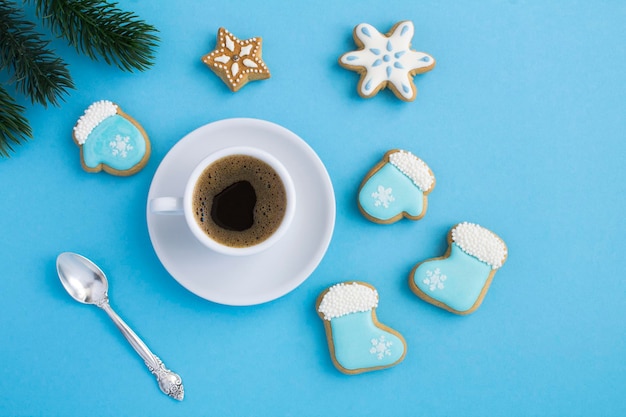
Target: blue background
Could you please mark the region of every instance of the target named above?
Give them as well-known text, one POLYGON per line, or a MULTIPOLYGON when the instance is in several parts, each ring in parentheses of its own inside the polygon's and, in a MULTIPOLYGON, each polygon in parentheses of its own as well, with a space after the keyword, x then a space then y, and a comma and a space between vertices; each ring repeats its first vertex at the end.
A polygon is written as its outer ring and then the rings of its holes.
POLYGON ((626 126, 626 3, 614 1, 495 1, 446 3, 437 1, 294 2, 271 0, 260 2, 155 2, 124 0, 120 4, 159 28, 162 40, 154 68, 144 73, 126 73, 78 55, 60 39, 52 44, 68 62, 77 87, 59 108, 25 104, 36 137, 0 163, 0 366, 0 415, 189 415, 363 416, 368 415, 545 415, 626 415, 626 349, 624 233, 626 126), (165 154, 184 135, 205 123, 232 117, 255 117, 281 124, 305 139, 326 164, 336 192, 337 223, 329 251, 314 274, 292 293, 265 305, 229 308, 206 301, 183 289, 161 266, 149 242, 144 209, 151 178, 165 154), (408 290, 407 275, 416 262, 444 253, 448 228, 466 219, 489 228, 505 239, 511 253, 477 312, 467 317, 455 316, 421 301, 408 290), (355 376, 342 375, 332 366, 322 324, 314 310, 315 297, 331 284, 348 280, 365 280, 379 289, 379 320, 403 333, 409 345, 405 361, 392 369, 355 376), (413 103, 402 102, 386 90, 367 100, 356 95, 357 74, 338 67, 337 57, 353 49, 352 28, 365 21, 386 32, 401 19, 415 23, 414 49, 432 54, 438 62, 434 71, 415 77, 419 95, 413 103), (145 126, 154 150, 148 165, 137 175, 125 178, 83 172, 70 130, 89 103, 101 99, 113 100, 145 126), (409 149, 428 163, 438 179, 424 220, 383 226, 368 222, 356 208, 357 187, 365 174, 391 147, 409 149), (76 303, 63 291, 55 272, 56 254, 69 249, 93 259, 109 276, 112 305, 165 363, 183 377, 187 396, 180 404, 161 394, 153 377, 101 310, 76 303), (263 36, 263 56, 273 78, 251 83, 234 95, 199 59, 214 48, 220 25, 242 39, 263 36))

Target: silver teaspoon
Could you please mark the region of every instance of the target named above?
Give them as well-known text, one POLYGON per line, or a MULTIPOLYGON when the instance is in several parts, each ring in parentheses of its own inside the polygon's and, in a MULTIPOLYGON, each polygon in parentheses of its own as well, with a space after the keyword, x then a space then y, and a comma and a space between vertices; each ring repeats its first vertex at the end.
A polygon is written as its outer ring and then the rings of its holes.
POLYGON ((174 399, 182 401, 184 396, 184 390, 180 376, 166 368, 163 363, 110 307, 107 293, 108 283, 105 274, 92 262, 86 258, 75 253, 65 252, 58 255, 56 264, 59 277, 66 291, 77 301, 87 304, 93 304, 105 311, 134 349, 141 357, 150 371, 156 378, 161 391, 174 399))

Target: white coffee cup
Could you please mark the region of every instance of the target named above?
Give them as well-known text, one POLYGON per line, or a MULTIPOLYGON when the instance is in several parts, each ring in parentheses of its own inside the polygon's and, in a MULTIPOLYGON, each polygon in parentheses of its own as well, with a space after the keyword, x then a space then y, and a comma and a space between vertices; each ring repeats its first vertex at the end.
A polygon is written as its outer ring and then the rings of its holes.
POLYGON ((296 201, 296 193, 291 177, 286 169, 280 161, 270 154, 258 148, 238 146, 219 150, 207 156, 194 168, 186 183, 183 196, 166 196, 153 198, 149 203, 150 211, 155 214, 172 215, 183 215, 189 228, 197 240, 210 249, 222 254, 243 256, 255 254, 267 249, 281 239, 289 228, 295 213, 296 201), (242 247, 229 246, 213 239, 204 231, 195 218, 193 204, 193 197, 196 184, 207 167, 222 158, 236 155, 243 155, 255 158, 269 165, 276 173, 282 182, 285 190, 286 202, 285 213, 277 229, 266 239, 254 245, 242 247))

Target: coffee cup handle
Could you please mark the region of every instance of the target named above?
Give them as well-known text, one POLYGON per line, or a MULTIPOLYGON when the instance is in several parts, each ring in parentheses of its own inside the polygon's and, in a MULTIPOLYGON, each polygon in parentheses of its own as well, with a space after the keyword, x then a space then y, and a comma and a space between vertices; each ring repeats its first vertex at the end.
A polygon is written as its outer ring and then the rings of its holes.
POLYGON ((150 200, 150 209, 151 213, 157 214, 174 215, 182 215, 184 211, 183 208, 183 198, 177 197, 158 197, 150 200))

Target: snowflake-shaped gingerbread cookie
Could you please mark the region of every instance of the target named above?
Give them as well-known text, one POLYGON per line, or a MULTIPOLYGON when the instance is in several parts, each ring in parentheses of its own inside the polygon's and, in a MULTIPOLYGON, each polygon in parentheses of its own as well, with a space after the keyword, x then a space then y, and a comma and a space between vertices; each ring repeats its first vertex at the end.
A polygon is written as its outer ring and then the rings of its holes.
POLYGON ((416 98, 417 90, 413 81, 413 76, 429 71, 435 67, 435 60, 431 55, 411 49, 411 43, 414 33, 413 23, 409 21, 403 21, 396 24, 389 33, 384 35, 371 25, 364 23, 357 25, 353 32, 354 41, 360 49, 343 54, 339 60, 340 66, 362 74, 358 85, 358 94, 365 98, 371 98, 384 88, 389 87, 399 99, 406 101, 412 101, 416 98))
POLYGON ((266 65, 262 59, 262 38, 256 37, 245 40, 240 40, 224 28, 220 28, 218 32, 218 39, 216 49, 202 57, 202 61, 222 79, 234 93, 250 81, 270 78, 270 72, 266 65))

